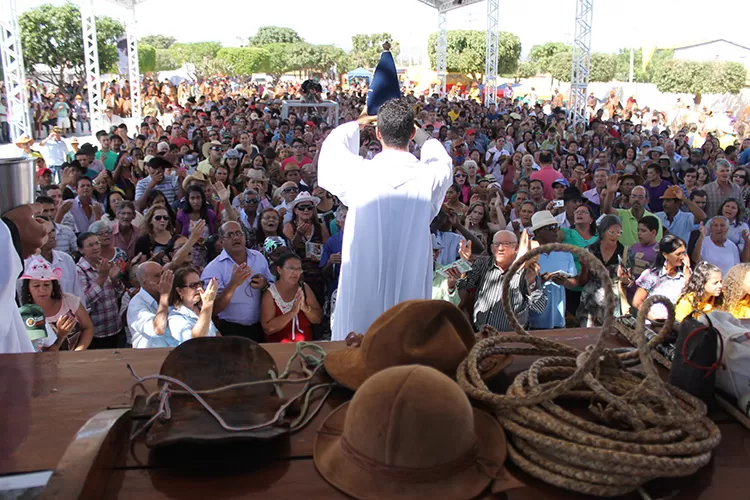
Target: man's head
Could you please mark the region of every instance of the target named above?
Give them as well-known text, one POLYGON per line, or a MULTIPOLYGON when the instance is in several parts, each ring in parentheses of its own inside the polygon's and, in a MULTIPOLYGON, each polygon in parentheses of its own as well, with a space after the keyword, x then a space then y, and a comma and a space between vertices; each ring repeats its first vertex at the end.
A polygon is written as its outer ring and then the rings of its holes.
POLYGON ((244 232, 239 223, 231 221, 221 225, 219 232, 219 236, 222 241, 223 247, 230 255, 236 255, 245 251, 246 240, 244 232))
POLYGON ((402 150, 406 150, 411 139, 415 134, 413 109, 405 98, 387 100, 381 107, 378 113, 376 134, 379 140, 387 147, 402 150))
POLYGON ((56 227, 54 223, 50 217, 43 215, 44 225, 47 232, 47 240, 41 248, 41 252, 46 252, 52 250, 56 248, 56 227))
POLYGON ((630 174, 626 174, 621 177, 620 192, 625 196, 629 197, 636 185, 636 181, 634 177, 630 174))
POLYGON ((119 222, 119 225, 126 227, 131 225, 135 217, 136 211, 133 202, 128 200, 124 200, 118 205, 117 210, 116 216, 119 222))
POLYGON ((312 163, 302 166, 302 178, 308 186, 313 186, 317 179, 317 169, 312 163))
POLYGON ((88 177, 82 176, 77 179, 76 186, 79 199, 86 201, 91 199, 93 191, 92 181, 88 177))
POLYGON ((561 241, 561 233, 558 222, 554 217, 551 212, 544 210, 534 214, 532 218, 532 227, 534 234, 534 238, 541 244, 557 243, 561 241))
POLYGON ((531 195, 531 199, 538 200, 544 199, 544 189, 543 182, 538 179, 532 179, 529 184, 529 190, 531 195))
POLYGON ((301 173, 299 166, 295 163, 289 163, 284 169, 283 176, 287 182, 293 182, 298 185, 301 179, 301 173))
POLYGON ((164 173, 166 169, 171 169, 172 165, 169 161, 164 158, 160 156, 155 156, 149 160, 146 165, 150 175, 153 176, 159 173, 164 173))
POLYGON ((159 297, 158 285, 163 271, 161 264, 151 261, 147 261, 139 265, 136 272, 136 277, 142 289, 154 297, 159 297))
POLYGON ((101 130, 96 133, 96 137, 100 144, 103 150, 105 151, 109 150, 111 144, 109 135, 105 130, 101 130))
POLYGON ((632 191, 630 196, 630 200, 632 208, 638 210, 643 210, 648 202, 648 194, 646 190, 643 186, 636 186, 632 191))
POLYGON ((496 264, 506 271, 516 258, 518 250, 518 241, 515 233, 506 230, 502 230, 495 233, 491 246, 491 250, 495 258, 496 264))
POLYGON ((553 160, 552 152, 548 150, 547 150, 540 152, 539 159, 540 165, 545 166, 552 166, 553 160))
POLYGON ((594 172, 594 176, 593 178, 595 187, 599 189, 603 189, 607 183, 607 179, 609 175, 609 170, 605 168, 599 168, 594 172))
POLYGON ((700 208, 705 211, 707 203, 707 194, 704 190, 700 189, 696 189, 691 192, 689 197, 691 201, 692 201, 700 208))
POLYGON ((243 193, 241 200, 241 204, 246 213, 253 214, 257 212, 259 206, 260 200, 260 195, 256 190, 252 189, 246 189, 243 193))
POLYGON ((652 246, 656 243, 656 239, 660 224, 659 220, 654 216, 647 215, 643 217, 638 223, 638 229, 637 229, 639 244, 646 246, 652 246))
POLYGON ((56 211, 57 206, 52 198, 48 196, 37 196, 36 203, 40 204, 42 208, 41 215, 52 218, 55 217, 56 211))
POLYGON ((729 162, 725 159, 718 159, 715 163, 715 172, 717 181, 724 183, 729 182, 730 178, 731 166, 729 162))

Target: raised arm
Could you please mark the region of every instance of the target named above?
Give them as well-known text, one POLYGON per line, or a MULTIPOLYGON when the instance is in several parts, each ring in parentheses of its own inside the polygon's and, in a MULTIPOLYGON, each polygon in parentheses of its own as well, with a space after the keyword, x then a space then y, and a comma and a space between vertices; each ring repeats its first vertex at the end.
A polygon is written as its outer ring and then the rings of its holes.
POLYGON ((614 174, 607 179, 607 193, 603 200, 602 199, 601 210, 602 214, 618 215, 617 210, 613 208, 613 204, 616 194, 620 187, 619 174, 614 174))
POLYGON ((346 205, 350 204, 346 193, 351 181, 356 180, 356 175, 365 160, 359 156, 360 124, 356 122, 351 122, 339 126, 332 131, 321 147, 318 162, 318 184, 323 188, 339 198, 346 205))

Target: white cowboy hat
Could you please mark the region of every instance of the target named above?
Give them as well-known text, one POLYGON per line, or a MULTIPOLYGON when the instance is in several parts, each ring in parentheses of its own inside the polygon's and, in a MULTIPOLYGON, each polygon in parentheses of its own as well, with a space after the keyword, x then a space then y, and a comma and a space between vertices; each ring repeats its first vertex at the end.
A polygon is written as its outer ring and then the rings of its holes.
POLYGON ((305 202, 312 202, 316 208, 321 201, 319 197, 313 196, 309 193, 305 191, 301 191, 293 201, 288 204, 290 209, 294 209, 297 204, 305 202))

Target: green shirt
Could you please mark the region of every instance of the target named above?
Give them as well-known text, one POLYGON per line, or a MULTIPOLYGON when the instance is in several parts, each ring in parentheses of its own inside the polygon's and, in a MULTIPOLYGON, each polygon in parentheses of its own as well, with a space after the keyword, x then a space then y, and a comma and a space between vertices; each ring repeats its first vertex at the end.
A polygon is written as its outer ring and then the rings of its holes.
POLYGON ((112 171, 115 169, 118 155, 113 151, 109 151, 105 153, 101 151, 97 151, 96 155, 96 159, 100 159, 108 171, 112 171), (104 153, 104 159, 101 158, 104 153))
MULTIPOLYGON (((563 243, 572 245, 580 248, 584 248, 598 240, 598 234, 589 239, 585 239, 573 228, 561 228, 564 235, 563 243)), ((578 257, 574 255, 573 257, 577 271, 580 273, 581 269, 580 263, 578 257)))
MULTIPOLYGON (((622 228, 622 234, 619 239, 619 242, 624 246, 631 246, 639 242, 637 233, 638 227, 638 222, 632 214, 632 209, 617 209, 617 214, 620 219, 622 228)), ((643 216, 649 215, 655 217, 659 222, 659 227, 656 238, 656 242, 661 241, 663 233, 661 222, 655 215, 645 210, 643 216)))

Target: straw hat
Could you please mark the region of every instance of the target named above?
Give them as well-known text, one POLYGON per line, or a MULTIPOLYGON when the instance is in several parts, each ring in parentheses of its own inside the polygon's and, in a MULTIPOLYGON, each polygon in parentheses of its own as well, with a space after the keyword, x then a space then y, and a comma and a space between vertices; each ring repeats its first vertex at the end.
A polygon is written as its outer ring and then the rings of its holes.
POLYGON ((536 232, 540 228, 552 225, 559 225, 559 221, 557 221, 550 211, 544 210, 533 214, 531 221, 532 225, 532 232, 536 232))
POLYGON ((203 144, 202 149, 203 157, 205 158, 209 158, 210 152, 210 148, 214 146, 220 146, 224 147, 224 145, 220 142, 216 140, 212 140, 214 141, 207 142, 203 144))
MULTIPOLYGON (((413 364, 430 366, 454 378, 458 367, 466 357, 476 342, 476 336, 468 320, 460 310, 447 301, 427 300, 412 300, 400 303, 384 312, 370 327, 364 337, 351 334, 347 341, 355 347, 327 354, 324 365, 326 370, 333 379, 351 389, 356 390, 372 375, 389 367, 413 364)), ((488 379, 500 372, 513 360, 505 355, 493 358, 492 362, 480 367, 488 379)))
POLYGON ((312 195, 308 192, 304 191, 300 191, 296 198, 292 202, 288 204, 290 210, 294 208, 297 204, 305 202, 309 202, 313 203, 313 205, 317 207, 321 200, 317 197, 312 195))
POLYGON ((251 179, 255 179, 266 182, 269 178, 266 173, 264 169, 253 169, 248 170, 244 175, 239 176, 237 180, 244 183, 251 179))
POLYGON ((24 267, 24 271, 20 279, 29 280, 50 281, 59 280, 62 276, 62 270, 58 268, 53 269, 51 264, 47 260, 40 256, 32 256, 26 260, 24 267))
MULTIPOLYGON (((188 340, 171 351, 162 364, 160 374, 178 379, 196 391, 205 391, 234 384, 270 379, 269 371, 278 372, 272 356, 257 343, 243 337, 202 337, 188 340)), ((282 422, 250 431, 233 432, 223 429, 213 416, 190 396, 173 393, 170 399, 171 417, 167 419, 157 419, 149 430, 146 439, 147 446, 154 448, 182 442, 188 443, 231 442, 250 439, 269 439, 288 432, 288 423, 282 422)), ((272 421, 282 402, 271 383, 252 386, 246 386, 231 390, 202 396, 231 426, 250 426, 272 421)))
POLYGON ((27 135, 22 135, 24 136, 19 137, 15 142, 16 145, 20 147, 26 144, 33 144, 35 140, 31 138, 27 135))
POLYGON ((437 498, 443 500, 476 498, 495 480, 493 491, 497 492, 519 485, 502 467, 508 450, 503 430, 497 420, 481 410, 473 409, 467 397, 455 382, 435 369, 426 366, 410 365, 386 369, 368 379, 356 393, 351 401, 342 405, 331 413, 317 432, 313 452, 314 464, 323 478, 336 488, 355 498, 420 499, 437 498))
POLYGON ((208 180, 206 176, 201 172, 196 170, 196 171, 189 175, 185 177, 182 184, 183 190, 187 190, 188 185, 193 181, 196 181, 206 183, 208 180))

